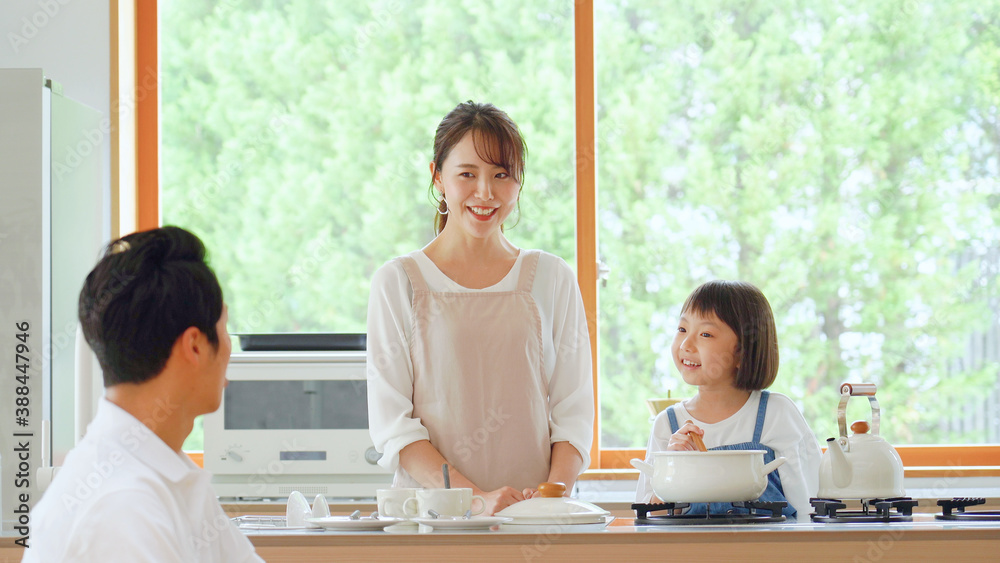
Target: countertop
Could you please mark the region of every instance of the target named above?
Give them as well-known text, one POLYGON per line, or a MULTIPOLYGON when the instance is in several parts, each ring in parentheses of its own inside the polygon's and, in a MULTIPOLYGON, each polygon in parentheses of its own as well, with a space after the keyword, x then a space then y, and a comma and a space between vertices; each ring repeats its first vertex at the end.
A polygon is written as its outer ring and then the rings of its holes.
POLYGON ((435 531, 421 526, 406 530, 369 532, 248 532, 259 554, 269 562, 306 561, 404 560, 409 561, 540 561, 555 560, 620 561, 649 559, 651 554, 670 554, 670 559, 683 558, 726 561, 741 560, 850 561, 944 560, 960 553, 963 561, 995 561, 1000 547, 1000 522, 982 523, 937 522, 931 514, 917 514, 913 522, 885 524, 830 524, 794 523, 739 525, 705 525, 635 526, 630 518, 618 518, 608 526, 596 529, 593 525, 503 526, 488 532, 435 531))
MULTIPOLYGON (((927 513, 915 513, 912 522, 849 524, 784 523, 773 524, 636 526, 631 516, 618 517, 607 526, 593 525, 500 526, 489 531, 440 531, 418 526, 399 526, 383 531, 288 531, 258 530, 244 531, 267 562, 406 560, 411 561, 547 561, 552 560, 621 561, 649 559, 651 554, 670 554, 670 559, 689 558, 705 561, 761 560, 766 559, 804 561, 860 561, 929 560, 996 561, 1000 548, 1000 522, 944 522, 927 513)), ((0 562, 20 561, 20 550, 9 537, 0 539, 0 562)))

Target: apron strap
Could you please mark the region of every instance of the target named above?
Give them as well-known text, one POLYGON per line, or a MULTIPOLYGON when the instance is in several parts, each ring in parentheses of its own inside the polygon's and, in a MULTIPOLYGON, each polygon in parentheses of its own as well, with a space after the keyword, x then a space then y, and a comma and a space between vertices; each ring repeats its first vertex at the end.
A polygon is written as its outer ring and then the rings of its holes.
POLYGON ((766 413, 766 408, 770 391, 762 390, 761 393, 753 438, 753 443, 760 443, 764 421, 766 413))
POLYGON ((420 272, 419 267, 414 259, 409 256, 402 256, 397 259, 403 267, 405 273, 409 279, 411 286, 415 292, 428 292, 428 287, 423 277, 420 272))
POLYGON ((540 254, 540 250, 522 250, 525 254, 522 264, 517 285, 517 290, 530 293, 532 289, 538 261, 540 254))
POLYGON ((679 430, 679 426, 674 410, 674 406, 672 405, 667 408, 667 414, 668 418, 671 428, 671 432, 675 433, 679 430))

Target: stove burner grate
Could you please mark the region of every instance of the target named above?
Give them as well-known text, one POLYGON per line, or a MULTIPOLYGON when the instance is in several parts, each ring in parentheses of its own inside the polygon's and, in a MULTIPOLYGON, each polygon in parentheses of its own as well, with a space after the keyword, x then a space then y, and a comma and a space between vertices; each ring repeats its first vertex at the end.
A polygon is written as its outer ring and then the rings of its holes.
POLYGON ((966 512, 965 508, 971 506, 985 504, 986 498, 954 498, 950 499, 938 500, 936 504, 942 507, 942 513, 934 516, 938 520, 961 521, 996 521, 1000 520, 1000 511, 982 511, 966 512))
POLYGON ((689 507, 690 503, 635 503, 630 506, 636 513, 636 518, 633 522, 637 525, 706 525, 751 524, 784 522, 786 518, 781 511, 788 504, 785 502, 736 502, 732 503, 734 507, 748 509, 749 513, 699 514, 684 514, 679 512, 689 507), (670 511, 665 515, 649 515, 650 512, 663 510, 670 511))
POLYGON ((912 510, 919 502, 907 497, 885 499, 863 499, 861 510, 844 510, 847 504, 837 499, 828 499, 814 498, 809 500, 815 510, 811 517, 812 521, 822 523, 881 522, 912 522, 912 510))

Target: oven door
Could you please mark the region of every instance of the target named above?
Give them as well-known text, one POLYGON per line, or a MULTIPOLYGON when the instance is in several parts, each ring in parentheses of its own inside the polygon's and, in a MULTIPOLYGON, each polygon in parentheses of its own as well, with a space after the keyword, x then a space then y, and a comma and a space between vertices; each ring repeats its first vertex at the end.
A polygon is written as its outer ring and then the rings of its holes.
POLYGON ((319 494, 338 497, 363 498, 374 496, 374 490, 391 484, 391 473, 377 465, 379 454, 375 451, 368 430, 367 393, 364 352, 245 352, 232 355, 227 374, 229 380, 220 408, 204 418, 205 467, 213 473, 213 483, 219 496, 230 498, 281 498, 296 490, 306 495, 319 494))

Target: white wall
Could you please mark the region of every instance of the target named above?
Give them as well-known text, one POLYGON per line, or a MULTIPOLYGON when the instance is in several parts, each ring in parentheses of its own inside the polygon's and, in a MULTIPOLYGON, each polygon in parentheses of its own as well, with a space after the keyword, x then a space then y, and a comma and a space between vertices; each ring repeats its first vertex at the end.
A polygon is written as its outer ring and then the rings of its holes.
MULTIPOLYGON (((110 0, 1 0, 0 6, 0 68, 41 68, 46 76, 61 84, 65 96, 96 109, 105 117, 110 117, 110 0)), ((103 193, 104 239, 110 239, 110 135, 105 135, 102 144, 103 163, 102 168, 103 193)))
MULTIPOLYGON (((60 84, 65 97, 95 109, 106 119, 110 119, 111 96, 110 0, 0 0, 0 68, 40 68, 46 77, 60 84)), ((62 415, 53 428, 53 461, 59 465, 73 442, 73 417, 64 412, 72 407, 72 397, 57 390, 51 406, 62 415)), ((109 241, 111 232, 110 195, 111 140, 108 127, 99 127, 103 137, 101 141, 101 182, 100 223, 102 227, 101 241, 109 241)), ((88 131, 80 130, 81 140, 89 133, 88 142, 93 143, 93 128, 88 131)), ((54 382, 59 389, 66 389, 67 381, 54 382)))

